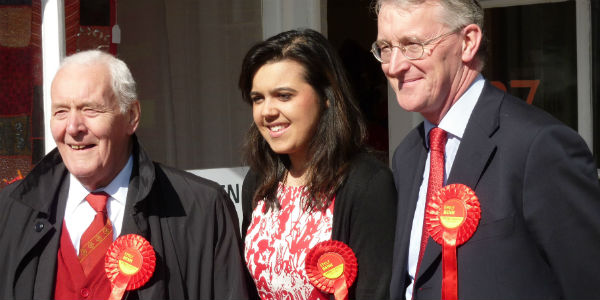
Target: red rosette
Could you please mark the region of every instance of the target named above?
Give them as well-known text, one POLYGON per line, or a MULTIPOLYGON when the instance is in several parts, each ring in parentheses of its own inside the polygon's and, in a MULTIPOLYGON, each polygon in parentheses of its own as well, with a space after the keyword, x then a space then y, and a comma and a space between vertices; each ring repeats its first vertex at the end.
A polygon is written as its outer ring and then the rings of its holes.
POLYGON ((462 184, 450 184, 438 190, 428 202, 425 217, 425 225, 431 237, 439 244, 443 244, 443 231, 457 230, 456 246, 460 245, 466 242, 475 232, 479 222, 481 212, 478 199, 473 190, 467 186, 462 184), (452 209, 447 207, 445 211, 444 203, 454 207, 454 215, 452 215, 452 209))
POLYGON ((105 257, 105 271, 107 276, 111 282, 112 287, 112 291, 109 299, 121 299, 125 290, 133 290, 142 286, 152 277, 156 263, 155 251, 149 242, 141 236, 134 234, 129 234, 117 238, 109 248, 105 257))
POLYGON ((430 236, 438 243, 442 245, 442 270, 443 274, 442 285, 442 300, 453 300, 458 298, 458 284, 456 247, 466 242, 473 235, 477 228, 481 215, 481 211, 478 199, 473 190, 467 186, 462 184, 450 184, 438 190, 427 203, 425 214, 425 227, 430 236))
POLYGON ((334 294, 336 300, 341 300, 346 299, 347 293, 347 289, 353 284, 357 274, 357 260, 355 255, 351 248, 342 242, 338 241, 331 240, 321 242, 314 246, 308 253, 305 263, 305 267, 310 283, 322 292, 334 294))

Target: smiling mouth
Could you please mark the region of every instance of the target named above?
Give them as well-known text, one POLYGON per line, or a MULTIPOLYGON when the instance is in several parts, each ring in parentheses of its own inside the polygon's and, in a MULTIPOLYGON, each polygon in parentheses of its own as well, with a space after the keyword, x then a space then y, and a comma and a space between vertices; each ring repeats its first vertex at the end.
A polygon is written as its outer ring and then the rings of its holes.
POLYGON ((422 78, 414 78, 410 79, 405 79, 401 82, 404 83, 410 83, 415 82, 421 79, 422 78))
POLYGON ((287 126, 281 125, 278 125, 274 126, 270 126, 268 127, 270 131, 274 132, 278 132, 283 130, 288 127, 287 126))
POLYGON ((95 145, 91 144, 93 145, 69 145, 71 149, 76 150, 82 150, 91 148, 95 145))

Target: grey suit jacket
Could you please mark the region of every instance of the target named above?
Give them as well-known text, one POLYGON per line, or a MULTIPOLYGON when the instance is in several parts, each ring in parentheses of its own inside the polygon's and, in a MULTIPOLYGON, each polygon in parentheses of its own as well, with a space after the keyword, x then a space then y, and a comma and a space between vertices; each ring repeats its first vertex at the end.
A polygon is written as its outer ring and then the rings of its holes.
MULTIPOLYGON (((458 295, 460 299, 583 299, 600 298, 600 187, 593 158, 587 146, 577 133, 548 114, 495 88, 487 82, 470 118, 446 184, 461 183, 473 189, 479 199, 482 211, 478 228, 471 239, 457 248, 458 270, 458 295)), ((410 232, 427 153, 422 124, 410 132, 396 150, 393 159, 393 170, 399 199, 392 278, 390 290, 392 299, 403 299, 408 284, 407 263, 410 232)), ((441 246, 429 238, 415 286, 414 299, 440 299, 442 278, 441 246)))

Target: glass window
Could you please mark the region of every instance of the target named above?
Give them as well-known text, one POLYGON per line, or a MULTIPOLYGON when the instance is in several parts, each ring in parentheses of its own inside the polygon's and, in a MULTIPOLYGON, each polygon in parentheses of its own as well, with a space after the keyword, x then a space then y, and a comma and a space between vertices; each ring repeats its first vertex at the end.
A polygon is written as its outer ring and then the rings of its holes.
POLYGON ((488 49, 489 59, 482 73, 497 86, 517 96, 526 101, 547 111, 577 131, 577 68, 576 43, 575 1, 492 8, 485 9, 485 33, 489 40, 488 49))

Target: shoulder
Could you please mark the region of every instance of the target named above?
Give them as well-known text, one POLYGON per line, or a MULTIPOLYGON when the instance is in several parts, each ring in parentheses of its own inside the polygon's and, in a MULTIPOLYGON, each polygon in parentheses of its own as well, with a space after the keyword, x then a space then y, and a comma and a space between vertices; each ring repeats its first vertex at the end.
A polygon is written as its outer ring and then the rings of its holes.
POLYGON ((406 135, 395 149, 394 152, 394 160, 400 155, 413 151, 415 148, 420 146, 422 149, 424 146, 424 129, 423 122, 415 127, 406 135))
POLYGON ((156 176, 155 183, 160 186, 163 193, 169 193, 170 190, 178 195, 180 199, 185 202, 194 201, 213 202, 217 201, 228 200, 225 192, 221 185, 213 181, 196 175, 190 172, 168 166, 158 163, 154 163, 156 176))
MULTIPOLYGON (((499 124, 500 127, 518 127, 519 131, 533 131, 550 126, 560 126, 569 127, 549 113, 523 100, 489 85, 483 91, 479 101, 482 102, 477 104, 478 107, 490 107, 493 109, 498 106, 499 124)), ((486 111, 486 109, 480 109, 479 112, 484 112, 483 115, 486 118, 492 117, 486 111)))
POLYGON ((360 153, 351 161, 350 166, 350 171, 348 175, 348 180, 358 178, 368 178, 376 174, 381 173, 387 173, 391 174, 391 170, 381 161, 371 154, 367 153, 360 153))
POLYGON ((390 168, 381 161, 372 155, 367 153, 362 153, 354 157, 350 165, 350 169, 346 181, 338 193, 341 196, 359 196, 363 193, 368 193, 374 189, 385 190, 389 190, 394 187, 393 176, 390 168))
MULTIPOLYGON (((572 143, 587 148, 586 144, 578 132, 549 113, 539 108, 511 95, 505 93, 499 112, 499 130, 496 137, 506 143, 520 143, 519 147, 526 145, 535 145, 537 140, 566 145, 572 143)), ((542 145, 545 143, 538 143, 542 145)))
POLYGON ((253 169, 249 169, 243 180, 243 189, 250 191, 251 189, 252 191, 255 189, 259 179, 259 174, 253 169))

